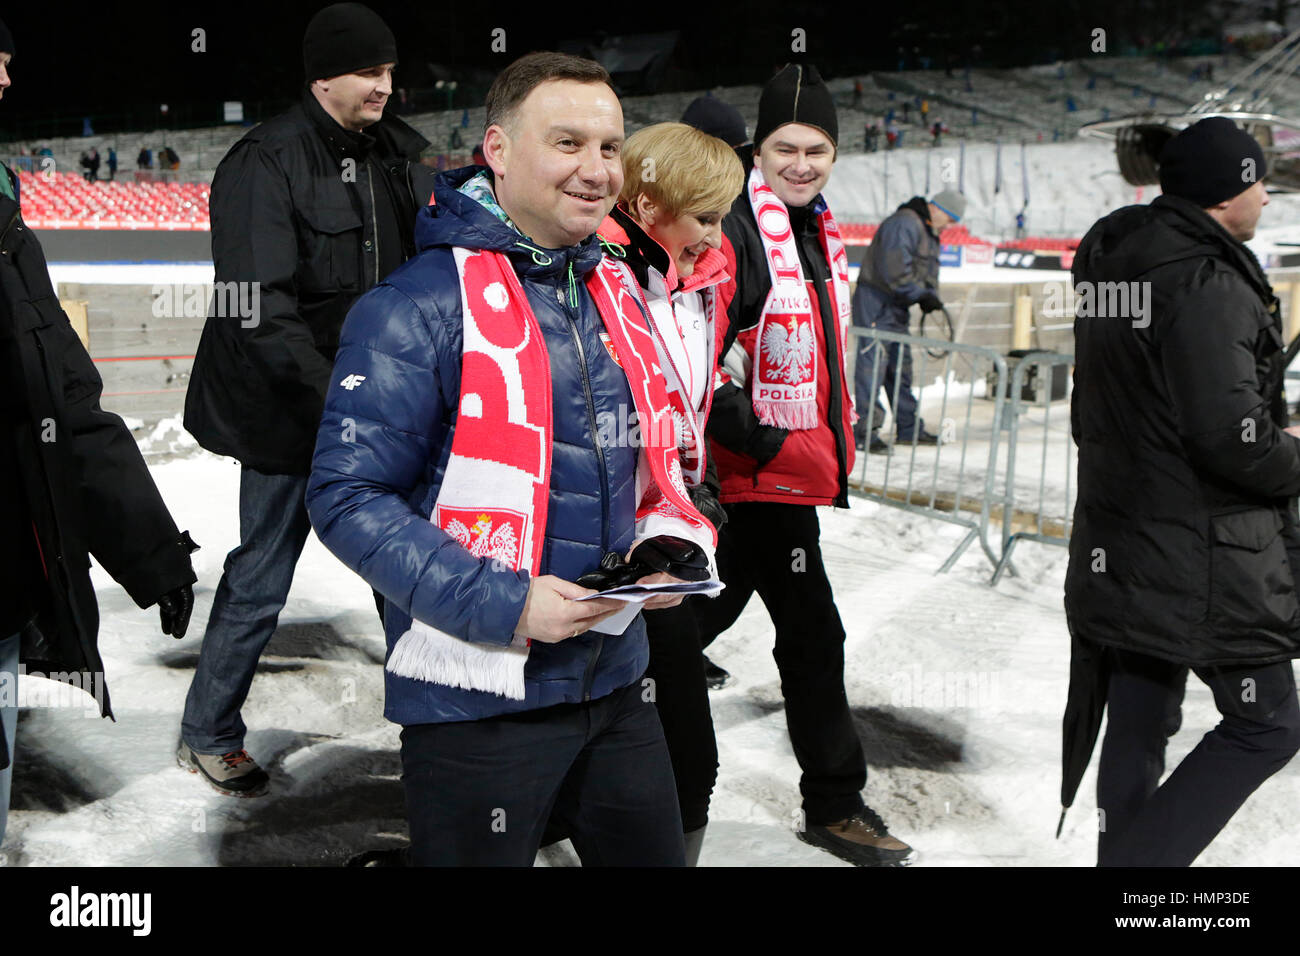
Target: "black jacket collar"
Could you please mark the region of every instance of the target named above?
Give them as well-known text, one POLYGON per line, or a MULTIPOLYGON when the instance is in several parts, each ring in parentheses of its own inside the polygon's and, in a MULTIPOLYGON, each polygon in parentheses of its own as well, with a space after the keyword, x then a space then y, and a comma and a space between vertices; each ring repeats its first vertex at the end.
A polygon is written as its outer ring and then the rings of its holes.
POLYGON ((1205 243, 1214 245, 1223 258, 1236 268, 1266 302, 1272 299, 1274 294, 1271 285, 1259 261, 1247 246, 1227 232, 1221 224, 1193 202, 1175 196, 1161 195, 1152 202, 1152 207, 1164 210, 1176 217, 1181 231, 1205 243))
POLYGON ((666 250, 650 237, 630 215, 616 205, 610 215, 626 233, 629 240, 627 261, 642 288, 647 288, 648 268, 653 267, 663 276, 668 277, 671 264, 666 250))
POLYGON ((308 87, 303 93, 303 106, 307 116, 315 129, 330 146, 347 157, 360 158, 366 156, 375 145, 376 141, 372 135, 364 131, 354 132, 345 129, 325 111, 308 87))
POLYGON ((374 150, 381 158, 401 158, 417 161, 422 150, 429 145, 429 141, 403 121, 387 113, 376 123, 362 131, 355 132, 344 129, 321 106, 309 88, 304 88, 301 106, 311 125, 331 147, 345 157, 364 158, 374 150))

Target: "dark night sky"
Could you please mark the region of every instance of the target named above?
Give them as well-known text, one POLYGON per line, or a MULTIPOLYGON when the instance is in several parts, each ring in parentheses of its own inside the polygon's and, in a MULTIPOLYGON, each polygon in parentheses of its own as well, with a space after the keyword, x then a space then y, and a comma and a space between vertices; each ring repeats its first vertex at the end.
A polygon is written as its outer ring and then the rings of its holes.
MULTIPOLYGON (((924 4, 797 2, 724 0, 720 3, 674 1, 663 8, 690 14, 679 24, 647 13, 655 8, 645 0, 613 4, 541 2, 519 9, 479 3, 374 0, 369 5, 387 19, 398 38, 402 85, 430 86, 427 61, 462 71, 474 68, 491 71, 528 50, 549 48, 561 39, 678 28, 683 32, 671 78, 688 87, 763 81, 773 67, 790 60, 790 35, 795 26, 807 30, 808 57, 830 76, 894 68, 897 46, 918 44, 938 60, 945 41, 959 57, 975 41, 983 46, 987 62, 1026 63, 1086 54, 1090 29, 1108 23, 1116 40, 1148 23, 1172 24, 1203 0, 928 0, 924 4), (490 30, 498 26, 507 29, 507 54, 490 51, 490 30)), ((307 21, 323 2, 182 2, 78 5, 30 2, 0 12, 14 34, 18 50, 11 70, 15 87, 5 94, 0 129, 58 116, 106 116, 134 110, 136 117, 155 115, 158 103, 167 102, 178 112, 202 110, 216 119, 222 100, 237 99, 250 104, 292 96, 301 78, 301 35, 307 21), (191 31, 198 26, 206 30, 207 52, 191 53, 191 31)))

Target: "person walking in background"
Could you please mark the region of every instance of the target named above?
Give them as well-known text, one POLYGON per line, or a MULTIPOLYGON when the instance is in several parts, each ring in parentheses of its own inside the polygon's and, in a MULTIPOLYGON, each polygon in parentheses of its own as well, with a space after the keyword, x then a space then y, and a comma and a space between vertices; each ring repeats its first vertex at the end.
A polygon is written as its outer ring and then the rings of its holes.
MULTIPOLYGON (((861 328, 875 328, 907 334, 910 326, 909 308, 918 304, 924 313, 944 309, 939 296, 940 233, 948 224, 958 222, 965 213, 966 198, 955 190, 944 190, 927 202, 923 197, 914 197, 883 221, 874 236, 862 263, 853 300, 853 324, 861 328)), ((910 346, 902 342, 880 341, 865 337, 859 338, 855 382, 856 408, 859 416, 853 432, 858 449, 869 448, 871 453, 891 453, 891 446, 877 435, 885 413, 878 396, 882 387, 890 398, 898 441, 937 445, 939 437, 926 430, 911 389, 912 363, 910 346)))
POLYGON ((1103 282, 1132 286, 1129 315, 1078 314, 1075 321, 1076 360, 1070 420, 1078 452, 1078 491, 1065 586, 1065 608, 1072 641, 1071 685, 1065 733, 1088 744, 1066 763, 1067 780, 1080 778, 1105 708, 1107 723, 1097 776, 1099 866, 1187 866, 1193 862, 1255 790, 1300 750, 1300 711, 1291 661, 1300 655, 1300 537, 1294 505, 1300 490, 1300 427, 1288 427, 1280 304, 1247 242, 1253 237, 1265 204, 1266 157, 1258 142, 1228 118, 1203 118, 1171 139, 1158 157, 1162 195, 1149 204, 1121 208, 1095 223, 1080 244, 1071 271, 1076 288, 1103 282), (1162 783, 1167 740, 1178 729, 1188 670, 1209 687, 1222 718, 1162 783), (1102 707, 1078 707, 1084 696, 1101 701, 1102 707))
POLYGON ((177 760, 220 792, 243 797, 264 793, 270 778, 245 749, 246 726, 239 712, 250 690, 261 653, 274 632, 310 528, 304 497, 313 449, 342 322, 354 300, 415 253, 413 233, 416 211, 430 199, 433 173, 417 161, 427 141, 399 119, 384 114, 397 55, 394 37, 380 17, 358 3, 343 3, 324 8, 308 24, 302 45, 307 80, 299 105, 249 131, 220 162, 211 186, 212 240, 216 280, 221 283, 250 283, 256 307, 252 316, 231 315, 216 303, 204 326, 185 403, 185 426, 205 449, 240 460, 239 545, 229 553, 208 620, 198 664, 186 701, 177 760))

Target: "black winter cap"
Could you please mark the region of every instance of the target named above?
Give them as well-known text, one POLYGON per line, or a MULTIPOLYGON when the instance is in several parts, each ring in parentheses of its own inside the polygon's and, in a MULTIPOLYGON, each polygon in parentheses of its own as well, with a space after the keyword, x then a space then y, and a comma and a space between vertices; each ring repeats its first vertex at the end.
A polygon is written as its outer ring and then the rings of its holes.
POLYGON ((317 12, 308 24, 303 41, 303 56, 306 79, 310 81, 354 72, 397 60, 395 36, 381 17, 363 4, 350 2, 333 4, 317 12))
POLYGON ((1211 117, 1199 121, 1171 138, 1161 151, 1158 159, 1161 190, 1166 194, 1186 199, 1204 209, 1233 198, 1264 178, 1268 168, 1262 147, 1254 138, 1226 117, 1211 117))
POLYGON ((748 139, 744 118, 738 109, 712 96, 705 95, 697 98, 690 103, 681 117, 681 122, 722 140, 733 148, 743 145, 748 139))
POLYGON ((758 121, 753 140, 758 150, 769 135, 783 124, 796 123, 812 126, 822 130, 835 145, 838 139, 838 124, 836 111, 832 96, 815 67, 790 64, 785 67, 765 85, 760 97, 758 121))
POLYGON ((1 19, 0 21, 0 52, 6 52, 12 55, 16 53, 13 37, 10 31, 1 19))

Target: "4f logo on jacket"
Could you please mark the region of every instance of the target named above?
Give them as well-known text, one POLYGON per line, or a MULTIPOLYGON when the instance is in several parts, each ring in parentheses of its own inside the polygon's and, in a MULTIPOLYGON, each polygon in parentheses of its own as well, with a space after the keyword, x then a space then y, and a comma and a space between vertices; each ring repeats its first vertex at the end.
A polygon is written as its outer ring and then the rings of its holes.
POLYGON ((358 387, 366 378, 366 376, 353 373, 344 378, 339 384, 342 387, 350 391, 358 387))

